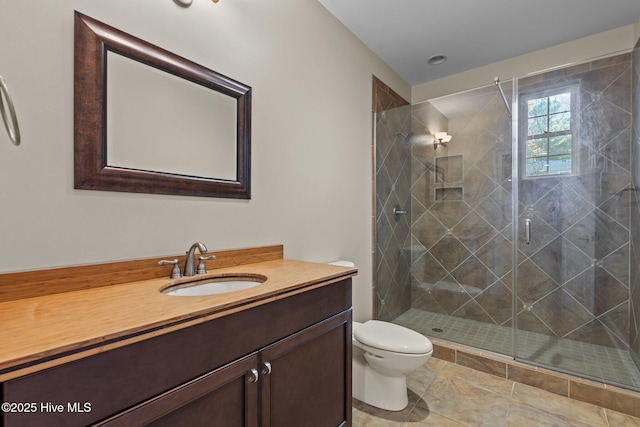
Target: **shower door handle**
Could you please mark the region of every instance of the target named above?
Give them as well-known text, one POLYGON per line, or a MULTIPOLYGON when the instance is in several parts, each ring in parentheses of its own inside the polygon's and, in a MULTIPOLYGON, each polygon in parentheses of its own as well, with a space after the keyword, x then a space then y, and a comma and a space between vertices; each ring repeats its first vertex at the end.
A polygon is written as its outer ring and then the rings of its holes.
POLYGON ((527 218, 526 220, 525 218, 525 244, 529 245, 531 242, 531 220, 527 218))

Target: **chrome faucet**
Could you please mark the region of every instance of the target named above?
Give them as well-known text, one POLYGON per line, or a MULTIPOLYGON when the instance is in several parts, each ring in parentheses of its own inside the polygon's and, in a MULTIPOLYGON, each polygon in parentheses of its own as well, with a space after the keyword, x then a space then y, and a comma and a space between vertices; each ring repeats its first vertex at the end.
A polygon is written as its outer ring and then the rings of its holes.
POLYGON ((197 242, 192 245, 187 253, 186 262, 185 260, 184 276, 195 276, 195 268, 194 253, 197 248, 201 254, 206 254, 207 250, 206 246, 201 242, 197 242))

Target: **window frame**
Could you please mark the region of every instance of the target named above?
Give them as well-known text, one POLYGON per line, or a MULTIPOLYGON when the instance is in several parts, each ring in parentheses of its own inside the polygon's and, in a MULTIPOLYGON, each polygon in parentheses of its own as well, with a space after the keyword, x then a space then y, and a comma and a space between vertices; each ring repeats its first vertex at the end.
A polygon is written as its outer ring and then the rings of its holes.
MULTIPOLYGON (((519 104, 520 117, 519 148, 520 152, 519 161, 522 179, 557 178, 575 176, 579 174, 578 138, 579 132, 579 102, 580 86, 579 81, 571 81, 553 85, 547 85, 521 92, 519 104), (566 173, 548 173, 548 168, 549 150, 547 150, 547 173, 535 175, 527 175, 527 147, 530 136, 528 133, 529 118, 528 113, 528 101, 536 99, 547 98, 562 93, 570 93, 570 127, 569 132, 551 132, 546 135, 548 145, 551 137, 566 134, 571 135, 571 149, 570 153, 571 161, 571 171, 566 173)), ((548 118, 552 115, 547 111, 546 117, 548 118)), ((531 135, 535 137, 540 135, 531 135)))

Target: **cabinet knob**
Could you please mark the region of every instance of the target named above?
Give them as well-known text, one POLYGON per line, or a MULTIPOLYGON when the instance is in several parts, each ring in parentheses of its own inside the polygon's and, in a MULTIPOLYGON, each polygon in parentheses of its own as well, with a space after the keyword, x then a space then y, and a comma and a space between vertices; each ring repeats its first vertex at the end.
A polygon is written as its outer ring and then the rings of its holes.
POLYGON ((265 362, 263 363, 264 367, 262 370, 262 374, 264 375, 268 375, 271 373, 272 367, 270 363, 271 362, 265 362))
POLYGON ((254 368, 255 369, 251 369, 250 373, 249 382, 251 383, 255 383, 258 381, 259 377, 259 371, 254 368))

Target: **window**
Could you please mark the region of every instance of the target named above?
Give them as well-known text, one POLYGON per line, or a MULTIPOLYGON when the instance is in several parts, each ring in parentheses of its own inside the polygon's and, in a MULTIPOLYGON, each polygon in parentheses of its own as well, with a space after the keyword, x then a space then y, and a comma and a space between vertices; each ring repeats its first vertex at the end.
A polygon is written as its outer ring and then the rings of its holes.
POLYGON ((524 177, 554 176, 576 173, 576 157, 575 143, 577 132, 577 119, 576 110, 578 88, 577 84, 573 84, 541 91, 531 92, 522 96, 523 125, 523 129, 524 153, 524 177))

